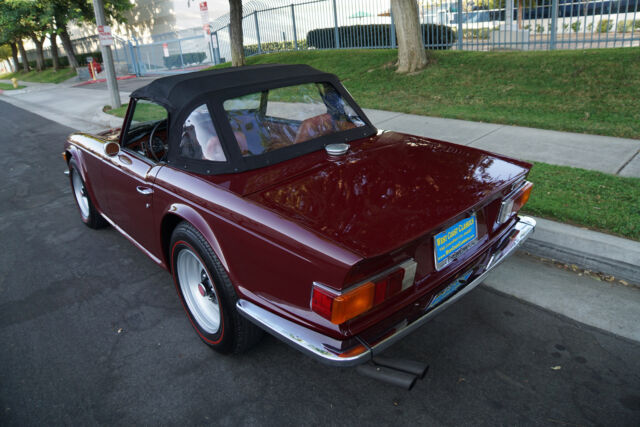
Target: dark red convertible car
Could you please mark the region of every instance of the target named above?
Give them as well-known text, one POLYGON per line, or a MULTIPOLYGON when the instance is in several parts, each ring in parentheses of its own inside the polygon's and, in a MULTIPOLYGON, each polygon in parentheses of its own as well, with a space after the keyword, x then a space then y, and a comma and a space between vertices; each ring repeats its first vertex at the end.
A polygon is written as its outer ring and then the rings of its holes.
POLYGON ((335 76, 303 65, 267 65, 197 72, 158 79, 133 93, 122 128, 93 135, 75 132, 67 140, 64 151, 73 190, 83 221, 92 229, 109 223, 173 276, 177 291, 192 325, 202 340, 220 352, 237 352, 249 348, 266 331, 322 361, 341 366, 364 363, 418 327, 478 285, 491 270, 515 250, 535 228, 535 220, 517 214, 529 197, 532 184, 526 181, 531 164, 443 141, 376 129, 335 76))

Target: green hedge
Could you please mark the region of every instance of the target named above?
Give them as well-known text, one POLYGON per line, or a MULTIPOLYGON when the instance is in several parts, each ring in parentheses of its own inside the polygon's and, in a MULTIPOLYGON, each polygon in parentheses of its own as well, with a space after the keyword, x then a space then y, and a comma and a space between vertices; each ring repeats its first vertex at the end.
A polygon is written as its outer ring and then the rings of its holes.
MULTIPOLYGON (((102 54, 99 50, 95 52, 93 52, 82 54, 75 54, 76 59, 81 67, 87 66, 86 58, 90 56, 97 60, 100 63, 102 63, 102 54)), ((65 67, 69 66, 69 62, 67 56, 64 54, 59 54, 59 64, 61 67, 65 67)), ((45 68, 49 68, 53 67, 53 62, 52 58, 45 58, 45 68)), ((30 67, 36 69, 36 61, 32 59, 29 63, 30 67)))
POLYGON ((613 25, 614 20, 602 19, 604 20, 600 20, 596 28, 597 28, 597 32, 602 33, 606 33, 613 29, 614 23, 613 25))
POLYGON ((472 28, 463 30, 463 39, 476 39, 489 40, 491 33, 495 31, 499 31, 499 27, 492 28, 472 28))
POLYGON ((630 32, 635 31, 640 31, 640 20, 635 21, 633 20, 627 20, 625 21, 618 21, 617 26, 617 32, 622 33, 630 32))
POLYGON ((174 54, 163 58, 165 66, 170 69, 173 68, 179 68, 183 66, 183 63, 186 67, 188 65, 199 64, 203 62, 206 58, 206 53, 202 52, 190 52, 192 53, 174 54))
MULTIPOLYGON (((387 47, 391 46, 391 28, 390 24, 373 24, 369 25, 359 25, 338 27, 338 31, 341 48, 364 48, 387 47)), ((429 49, 448 49, 456 42, 456 35, 452 28, 444 25, 430 24, 421 24, 425 42, 425 47, 429 49)), ((322 48, 335 48, 335 28, 324 28, 310 31, 307 35, 307 43, 309 47, 322 48)))
MULTIPOLYGON (((290 51, 295 49, 295 45, 294 41, 283 41, 281 42, 271 42, 261 43, 260 47, 263 53, 267 53, 285 51, 290 51)), ((244 46, 245 56, 249 56, 254 55, 259 53, 257 44, 244 46)), ((298 40, 298 49, 307 49, 307 40, 298 40)))

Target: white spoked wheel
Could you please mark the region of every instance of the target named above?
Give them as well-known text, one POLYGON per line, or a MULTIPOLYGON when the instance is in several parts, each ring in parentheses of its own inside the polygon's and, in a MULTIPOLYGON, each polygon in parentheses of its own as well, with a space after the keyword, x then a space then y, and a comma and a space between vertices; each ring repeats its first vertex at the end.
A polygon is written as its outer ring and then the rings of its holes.
POLYGON ((173 231, 171 241, 171 265, 175 286, 191 324, 201 339, 212 348, 221 353, 238 353, 246 350, 258 342, 262 334, 262 330, 252 324, 238 313, 235 306, 238 298, 227 272, 207 241, 195 227, 187 222, 180 222, 173 231))
POLYGON ((71 168, 72 180, 72 184, 75 197, 83 218, 88 218, 90 214, 89 201, 87 194, 87 192, 81 177, 75 168, 71 168))
POLYGON ((219 298, 211 278, 198 256, 188 248, 183 248, 178 254, 176 262, 176 271, 180 287, 186 303, 195 320, 203 331, 209 334, 216 334, 220 328, 221 316, 219 298))
POLYGON ((82 222, 89 227, 94 229, 101 228, 107 225, 107 223, 95 207, 87 190, 86 185, 82 177, 75 159, 71 158, 68 165, 69 169, 69 176, 72 192, 81 215, 82 222))

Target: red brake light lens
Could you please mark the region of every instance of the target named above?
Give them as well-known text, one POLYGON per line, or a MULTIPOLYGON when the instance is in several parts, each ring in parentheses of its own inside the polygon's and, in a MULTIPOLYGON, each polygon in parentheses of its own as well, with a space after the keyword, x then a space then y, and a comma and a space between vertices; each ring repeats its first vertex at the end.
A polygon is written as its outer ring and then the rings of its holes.
POLYGON ((333 298, 323 292, 318 288, 314 286, 312 297, 312 310, 323 317, 331 320, 331 315, 333 302, 333 298))

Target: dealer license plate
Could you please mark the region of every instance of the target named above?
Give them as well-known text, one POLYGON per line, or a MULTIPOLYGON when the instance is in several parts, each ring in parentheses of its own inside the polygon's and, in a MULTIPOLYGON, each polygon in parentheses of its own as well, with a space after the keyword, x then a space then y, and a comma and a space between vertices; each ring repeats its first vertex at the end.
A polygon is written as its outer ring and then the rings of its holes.
POLYGON ((476 216, 473 215, 460 221, 438 234, 434 237, 435 258, 436 269, 439 270, 455 259, 455 255, 460 253, 474 242, 477 238, 477 225, 476 216))
POLYGON ((446 287, 435 296, 432 300, 427 308, 427 310, 438 305, 445 300, 454 293, 460 288, 465 285, 467 280, 471 276, 472 272, 471 270, 460 276, 453 282, 446 287))

